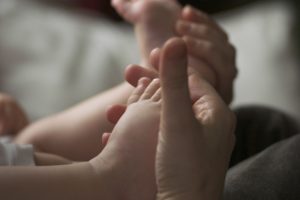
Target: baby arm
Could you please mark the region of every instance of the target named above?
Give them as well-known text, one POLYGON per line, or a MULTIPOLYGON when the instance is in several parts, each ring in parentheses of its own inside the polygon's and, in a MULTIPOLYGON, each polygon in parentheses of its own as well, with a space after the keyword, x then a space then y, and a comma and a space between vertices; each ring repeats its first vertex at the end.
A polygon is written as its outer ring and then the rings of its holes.
POLYGON ((33 144, 39 151, 57 155, 76 161, 81 161, 88 160, 96 156, 101 150, 101 134, 104 132, 111 131, 112 125, 106 120, 106 109, 109 105, 116 104, 125 104, 132 88, 127 82, 120 85, 94 97, 70 109, 53 116, 43 119, 32 124, 19 134, 15 141, 22 144, 26 143, 33 144))
POLYGON ((69 165, 41 167, 0 167, 0 189, 1 199, 27 200, 38 199, 50 200, 54 199, 59 200, 71 199, 73 200, 90 199, 90 200, 102 198, 107 199, 105 195, 106 193, 104 184, 103 173, 97 174, 96 173, 88 162, 69 165), (99 183, 100 177, 103 182, 99 183))
POLYGON ((63 157, 56 155, 47 153, 39 152, 34 152, 34 161, 37 167, 38 166, 44 166, 59 165, 63 165, 70 164, 74 163, 74 162, 63 157))

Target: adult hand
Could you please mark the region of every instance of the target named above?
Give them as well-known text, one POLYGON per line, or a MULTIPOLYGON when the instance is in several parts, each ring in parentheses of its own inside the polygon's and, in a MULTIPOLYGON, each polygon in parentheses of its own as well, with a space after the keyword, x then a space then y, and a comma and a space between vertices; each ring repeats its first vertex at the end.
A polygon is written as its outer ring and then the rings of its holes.
POLYGON ((156 178, 158 189, 158 199, 167 199, 171 200, 178 199, 220 199, 223 189, 223 184, 230 157, 234 144, 234 137, 235 119, 234 115, 212 87, 204 80, 193 74, 188 77, 187 72, 187 53, 186 46, 183 40, 179 39, 172 39, 165 44, 162 50, 160 57, 160 76, 162 92, 162 111, 156 159, 156 178), (193 91, 196 92, 198 97, 194 104, 191 100, 189 83, 193 85, 193 91))
MULTIPOLYGON (((156 134, 148 128, 143 123, 149 124, 148 120, 143 122, 143 117, 136 118, 136 113, 130 121, 130 116, 123 114, 125 109, 118 106, 111 110, 109 115, 113 122, 117 124, 112 134, 114 136, 102 152, 102 160, 108 163, 121 158, 120 162, 115 161, 117 167, 114 180, 121 179, 126 171, 126 179, 123 179, 123 183, 131 179, 133 159, 138 166, 138 170, 133 170, 135 183, 140 182, 139 186, 142 193, 136 192, 134 196, 138 197, 142 194, 144 199, 153 198, 153 187, 151 175, 154 171, 151 166, 155 165, 157 192, 158 199, 218 199, 222 193, 224 179, 234 142, 235 117, 219 96, 213 87, 195 74, 187 75, 187 50, 184 41, 177 38, 169 41, 165 44, 160 53, 158 62, 152 62, 159 65, 162 96, 162 111, 160 117, 160 127, 155 162, 151 161, 155 152, 153 148, 156 144, 156 134), (128 127, 119 128, 121 124, 128 124, 128 127), (191 99, 191 91, 196 99, 191 99), (122 115, 122 120, 119 120, 122 115)), ((138 113, 147 113, 146 117, 151 114, 155 109, 138 113)), ((138 88, 132 97, 136 99, 138 88)), ((152 129, 156 127, 151 125, 152 129)))
POLYGON ((185 41, 187 45, 189 58, 188 64, 190 68, 190 73, 197 73, 215 87, 225 102, 228 104, 232 101, 233 95, 233 83, 237 73, 236 62, 235 64, 236 56, 236 52, 234 47, 229 41, 227 34, 225 32, 214 20, 204 13, 190 6, 187 6, 182 9, 181 18, 177 23, 176 28, 177 32, 185 41))
POLYGON ((17 102, 10 96, 6 94, 2 93, 0 93, 0 135, 6 134, 15 135, 27 125, 28 125, 28 121, 27 117, 25 113, 17 102))
MULTIPOLYGON (((187 45, 189 58, 188 57, 189 74, 195 74, 199 77, 204 79, 210 83, 218 92, 226 103, 228 104, 232 101, 233 95, 233 86, 234 80, 237 75, 237 70, 235 61, 236 59, 236 53, 235 49, 229 40, 227 35, 219 25, 206 14, 190 6, 185 6, 181 12, 181 17, 176 26, 177 33, 184 39, 187 45)), ((159 49, 154 49, 149 56, 150 64, 155 68, 141 68, 136 65, 132 65, 126 69, 125 77, 128 82, 134 86, 136 86, 139 79, 144 76, 150 78, 154 78, 158 77, 158 70, 156 66, 158 66, 160 51, 159 49)))

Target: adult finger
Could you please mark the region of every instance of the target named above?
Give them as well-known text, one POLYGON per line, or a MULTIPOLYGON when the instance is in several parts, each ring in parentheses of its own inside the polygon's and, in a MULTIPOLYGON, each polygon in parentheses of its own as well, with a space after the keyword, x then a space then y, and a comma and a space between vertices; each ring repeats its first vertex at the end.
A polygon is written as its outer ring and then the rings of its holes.
POLYGON ((205 13, 200 11, 193 7, 189 5, 187 6, 185 6, 182 11, 182 19, 183 19, 197 23, 203 23, 216 30, 217 30, 220 35, 224 40, 228 40, 228 36, 220 26, 210 17, 205 13))
POLYGON ((233 81, 237 74, 237 69, 236 69, 234 56, 231 56, 235 52, 224 54, 225 49, 209 41, 202 40, 198 40, 190 37, 184 37, 188 48, 189 54, 199 59, 203 59, 213 70, 216 76, 216 88, 227 103, 231 102, 232 94, 233 81))
POLYGON ((151 69, 142 67, 138 65, 129 65, 125 70, 125 80, 133 86, 136 87, 140 78, 145 77, 146 77, 152 80, 153 79, 158 77, 158 73, 155 71, 151 69))
POLYGON ((182 20, 179 20, 176 24, 176 30, 179 35, 184 36, 189 36, 194 37, 200 39, 215 41, 219 43, 224 43, 228 41, 223 39, 225 38, 219 33, 219 32, 212 28, 211 28, 205 24, 196 23, 182 20))

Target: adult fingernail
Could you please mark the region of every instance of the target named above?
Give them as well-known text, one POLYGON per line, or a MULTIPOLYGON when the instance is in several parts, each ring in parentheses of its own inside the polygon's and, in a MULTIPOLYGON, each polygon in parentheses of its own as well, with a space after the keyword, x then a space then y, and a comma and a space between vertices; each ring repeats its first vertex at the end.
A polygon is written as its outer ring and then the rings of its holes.
POLYGON ((186 48, 185 43, 182 39, 178 38, 172 38, 166 43, 165 48, 165 53, 167 58, 172 59, 181 59, 185 57, 186 55, 186 48))

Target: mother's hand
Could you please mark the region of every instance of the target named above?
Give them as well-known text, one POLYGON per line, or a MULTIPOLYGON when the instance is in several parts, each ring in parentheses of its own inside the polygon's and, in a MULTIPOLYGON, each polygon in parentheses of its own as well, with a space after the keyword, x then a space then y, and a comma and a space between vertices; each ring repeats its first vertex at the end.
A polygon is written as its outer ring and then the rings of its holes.
POLYGON ((156 159, 156 175, 158 190, 158 199, 218 199, 222 196, 224 179, 234 142, 234 138, 235 118, 233 114, 219 96, 212 86, 202 79, 193 75, 188 78, 187 71, 187 51, 185 43, 180 39, 171 39, 165 45, 162 50, 160 57, 160 75, 162 90, 162 109, 161 124, 156 159), (188 82, 193 85, 193 91, 196 92, 198 97, 193 105, 190 96, 190 90, 188 86, 188 82))

